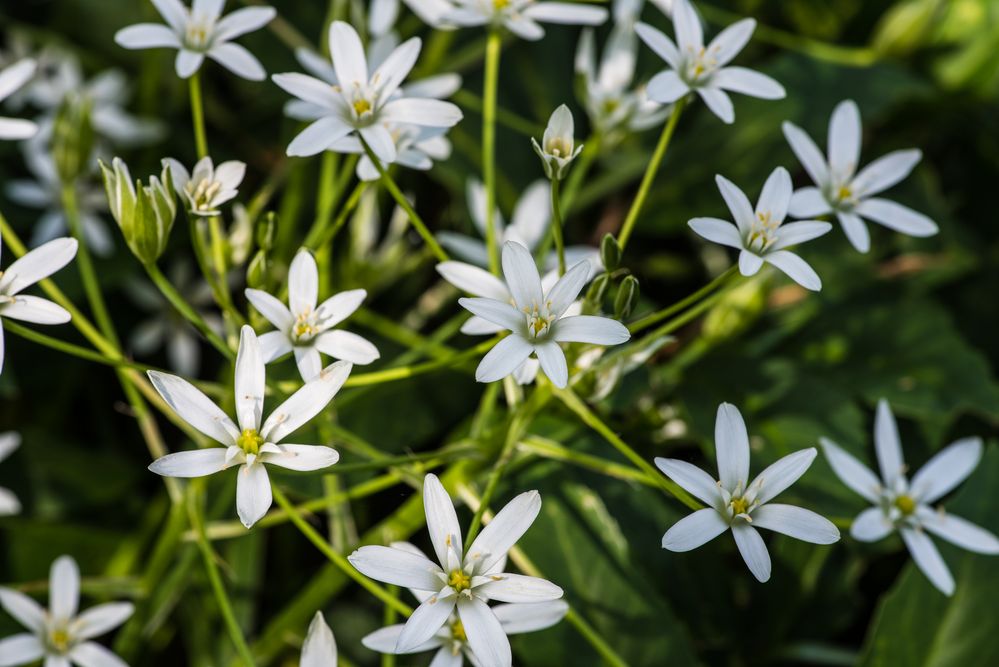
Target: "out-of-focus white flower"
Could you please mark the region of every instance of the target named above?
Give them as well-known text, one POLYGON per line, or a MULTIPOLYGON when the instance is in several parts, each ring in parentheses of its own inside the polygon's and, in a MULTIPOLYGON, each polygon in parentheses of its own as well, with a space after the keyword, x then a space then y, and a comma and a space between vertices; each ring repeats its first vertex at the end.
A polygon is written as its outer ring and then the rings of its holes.
MULTIPOLYGON (((0 516, 7 516, 17 514, 21 511, 21 506, 17 497, 8 489, 0 487, 0 516)), ((6 459, 13 451, 19 447, 21 440, 20 435, 12 431, 0 433, 0 462, 6 459)))
POLYGON ((496 25, 505 28, 520 38, 534 41, 544 37, 545 32, 540 23, 549 23, 573 25, 599 25, 606 21, 608 14, 607 10, 601 7, 579 3, 557 2, 538 2, 534 0, 448 0, 452 6, 439 17, 439 23, 445 26, 466 27, 496 25))
POLYGON ((547 177, 551 180, 562 180, 567 173, 569 165, 579 154, 583 148, 583 144, 576 144, 574 136, 574 122, 572 114, 566 105, 562 104, 552 113, 543 135, 541 146, 532 136, 531 141, 535 151, 541 159, 547 177))
POLYGON ((198 161, 191 173, 174 158, 166 158, 162 161, 165 168, 169 167, 175 190, 186 198, 188 203, 187 210, 196 216, 215 216, 220 214, 219 206, 235 198, 238 193, 238 188, 245 175, 246 165, 240 161, 226 161, 215 167, 210 157, 206 156, 198 161))
POLYGON ((910 480, 907 476, 897 425, 887 401, 882 399, 878 404, 874 434, 875 448, 881 477, 833 442, 824 438, 820 441, 831 467, 844 484, 875 505, 857 515, 851 527, 851 537, 864 542, 877 541, 896 531, 900 534, 915 563, 935 587, 948 596, 953 594, 955 586, 953 578, 927 531, 971 552, 994 555, 999 554, 999 539, 992 533, 959 517, 945 513, 942 508, 935 509, 930 506, 955 488, 973 472, 981 459, 983 448, 982 439, 975 437, 958 440, 934 455, 910 480))
POLYGON ((665 534, 662 541, 663 548, 676 552, 686 552, 701 546, 727 530, 731 531, 741 555, 754 577, 761 582, 769 581, 771 572, 770 556, 757 528, 765 528, 800 540, 817 544, 832 544, 840 539, 839 531, 830 521, 809 510, 794 506, 768 502, 799 479, 808 469, 817 454, 815 448, 808 448, 783 457, 763 470, 753 481, 749 482, 750 449, 746 427, 738 408, 724 402, 718 408, 715 429, 715 447, 720 480, 716 480, 692 464, 676 459, 656 458, 655 463, 670 479, 708 506, 689 515, 672 526, 665 534))
POLYGON ((155 388, 176 414, 196 429, 223 446, 168 454, 151 463, 148 469, 159 475, 185 478, 206 476, 238 465, 236 498, 237 512, 242 523, 249 528, 267 513, 272 501, 270 481, 264 463, 299 471, 313 471, 328 467, 338 462, 339 454, 329 447, 297 444, 277 444, 323 410, 343 385, 351 371, 351 363, 341 361, 331 364, 292 395, 263 421, 262 414, 265 390, 265 367, 256 335, 249 326, 243 326, 236 361, 234 389, 237 418, 236 423, 205 395, 183 378, 156 371, 147 372, 155 388))
POLYGON ((29 631, 0 640, 0 659, 3 665, 19 665, 28 664, 44 658, 46 667, 67 667, 72 664, 82 667, 119 667, 125 665, 124 661, 102 645, 91 640, 106 633, 125 622, 134 613, 134 606, 127 602, 102 603, 79 614, 80 573, 76 561, 70 556, 63 555, 56 559, 51 566, 49 585, 49 608, 45 609, 25 594, 8 588, 0 588, 0 605, 29 631))
POLYGON ((327 624, 321 612, 317 611, 310 624, 302 649, 300 667, 335 667, 337 663, 337 648, 334 636, 331 629, 327 624))
POLYGON ((725 67, 745 47, 757 25, 754 19, 744 19, 723 30, 705 48, 702 27, 698 16, 689 0, 674 0, 672 17, 677 44, 660 31, 645 23, 640 23, 635 27, 639 37, 671 67, 654 76, 647 85, 650 99, 665 104, 675 102, 691 91, 696 92, 713 113, 726 123, 734 122, 734 108, 726 90, 764 99, 780 99, 786 95, 784 88, 770 77, 744 67, 725 67))
POLYGON ((785 248, 817 238, 831 230, 830 223, 812 220, 782 224, 787 214, 792 190, 790 175, 784 167, 779 167, 768 177, 754 211, 745 194, 735 185, 720 175, 716 176, 716 182, 736 223, 713 218, 694 218, 687 223, 695 232, 708 240, 740 250, 739 265, 741 274, 748 276, 756 274, 765 262, 776 267, 806 289, 817 291, 821 289, 821 280, 809 264, 785 248))
POLYGON ((264 363, 269 363, 293 351, 302 380, 309 381, 322 370, 321 353, 356 364, 368 364, 378 359, 380 355, 376 347, 366 339, 356 334, 333 327, 348 318, 362 304, 367 292, 362 289, 350 290, 333 295, 317 306, 319 285, 317 264, 311 252, 302 248, 296 255, 289 269, 288 282, 289 307, 272 295, 257 289, 246 289, 245 293, 248 300, 277 330, 260 335, 261 352, 264 363))
POLYGON ((194 0, 190 10, 178 0, 151 0, 167 24, 142 23, 123 28, 116 33, 114 42, 127 49, 172 48, 179 50, 175 62, 175 69, 180 78, 187 79, 200 69, 206 56, 216 61, 238 76, 250 80, 264 80, 266 73, 258 59, 243 47, 230 40, 259 29, 276 17, 276 10, 270 7, 248 7, 237 10, 224 17, 220 16, 226 0, 194 0))
MULTIPOLYGON (((371 34, 378 37, 387 33, 395 23, 399 10, 399 0, 372 0, 368 18, 368 29, 371 34)), ((432 27, 441 28, 447 27, 442 23, 442 17, 453 8, 452 0, 402 0, 419 18, 432 27)))
MULTIPOLYGON (((25 59, 0 71, 0 102, 6 99, 27 83, 33 76, 38 65, 33 59, 25 59)), ((0 117, 0 139, 7 140, 20 140, 27 139, 35 135, 38 129, 37 125, 31 121, 19 119, 0 117)))
POLYGON ((864 219, 869 219, 901 233, 919 237, 932 236, 938 232, 937 224, 925 215, 892 201, 874 196, 902 181, 921 159, 921 151, 914 149, 894 151, 876 160, 858 172, 862 135, 860 112, 854 101, 846 100, 837 105, 830 119, 828 134, 828 161, 806 132, 789 122, 783 123, 783 131, 792 149, 817 187, 807 187, 795 190, 789 210, 796 216, 813 216, 835 213, 851 244, 861 253, 870 249, 870 238, 864 219))

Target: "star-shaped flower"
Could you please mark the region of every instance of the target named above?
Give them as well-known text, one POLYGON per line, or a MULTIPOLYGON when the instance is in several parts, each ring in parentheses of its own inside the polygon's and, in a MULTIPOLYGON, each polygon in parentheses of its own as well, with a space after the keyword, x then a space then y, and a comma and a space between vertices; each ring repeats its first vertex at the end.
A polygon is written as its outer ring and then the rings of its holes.
POLYGON ((999 554, 999 539, 992 533, 961 518, 930 507, 971 475, 981 458, 984 447, 980 438, 972 437, 956 441, 933 456, 910 480, 907 476, 897 425, 888 403, 883 399, 878 403, 874 434, 875 448, 881 477, 830 440, 823 438, 821 444, 831 467, 844 484, 875 505, 857 515, 851 527, 851 537, 864 542, 878 541, 893 532, 898 532, 917 565, 936 588, 948 596, 953 594, 955 585, 949 569, 927 533, 931 533, 969 551, 994 555, 999 554))
POLYGON ((557 2, 538 2, 534 0, 446 0, 452 5, 451 9, 441 13, 438 20, 443 25, 466 27, 494 25, 503 27, 522 39, 535 41, 544 37, 545 32, 540 23, 549 23, 573 25, 600 25, 606 21, 608 14, 605 8, 579 3, 557 2))
POLYGON ((223 446, 168 454, 154 461, 148 468, 153 472, 164 476, 185 478, 206 476, 239 465, 236 494, 237 512, 242 522, 248 529, 266 513, 272 502, 270 482, 264 463, 299 471, 313 471, 331 466, 339 460, 339 454, 330 447, 298 444, 277 444, 322 411, 343 385, 351 370, 351 363, 339 361, 325 368, 284 402, 264 421, 262 415, 265 390, 265 369, 261 350, 252 327, 243 326, 236 361, 234 389, 237 418, 236 423, 198 389, 180 377, 156 371, 147 372, 154 387, 175 412, 190 425, 223 446))
POLYGON ((757 528, 765 528, 800 540, 817 544, 830 544, 839 540, 839 531, 831 522, 812 511, 794 506, 769 502, 804 474, 818 453, 813 447, 785 456, 769 466, 749 483, 750 448, 747 430, 739 410, 731 404, 723 403, 718 408, 715 429, 715 447, 720 480, 716 481, 709 475, 692 464, 676 459, 656 458, 655 463, 669 478, 708 506, 689 515, 672 526, 663 536, 662 547, 675 552, 686 552, 701 546, 727 530, 731 531, 741 555, 752 573, 761 582, 769 581, 772 561, 757 528))
MULTIPOLYGON (((0 71, 0 102, 12 95, 33 77, 37 66, 36 62, 31 59, 24 59, 0 71)), ((38 127, 34 122, 26 120, 0 117, 0 139, 7 140, 21 140, 30 138, 36 134, 38 127)))
POLYGON ((167 158, 162 160, 163 167, 169 167, 175 191, 181 194, 187 201, 186 209, 194 215, 207 217, 219 215, 219 207, 237 196, 239 186, 245 176, 246 164, 240 161, 226 161, 215 167, 211 158, 207 156, 198 161, 190 173, 177 159, 167 158))
POLYGON ((918 237, 933 236, 938 230, 936 223, 926 216, 892 201, 874 196, 902 181, 922 158, 919 149, 896 150, 879 158, 858 172, 862 135, 860 112, 854 101, 846 100, 837 105, 830 119, 828 134, 828 161, 804 130, 787 121, 783 125, 784 134, 794 152, 816 185, 799 189, 793 193, 789 211, 794 215, 807 217, 835 213, 851 244, 862 253, 870 249, 870 237, 864 219, 869 219, 901 233, 918 237))

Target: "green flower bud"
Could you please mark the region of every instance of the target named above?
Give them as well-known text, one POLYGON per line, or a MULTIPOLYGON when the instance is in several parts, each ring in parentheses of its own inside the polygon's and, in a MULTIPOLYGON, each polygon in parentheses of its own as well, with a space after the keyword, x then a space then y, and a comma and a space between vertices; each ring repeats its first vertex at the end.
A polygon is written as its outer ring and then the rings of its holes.
POLYGON ((610 279, 609 274, 603 273, 595 278, 588 289, 586 299, 589 303, 598 306, 603 302, 609 285, 610 279))
POLYGON ((601 260, 604 267, 608 273, 612 273, 619 268, 621 256, 621 251, 619 243, 612 233, 607 233, 601 241, 600 250, 601 260))
POLYGON ((267 251, 272 249, 277 223, 277 216, 274 212, 270 211, 257 224, 255 237, 257 245, 260 249, 267 251))
POLYGON ((619 320, 623 320, 630 316, 639 298, 639 282, 634 276, 628 275, 622 281, 618 289, 614 304, 615 318, 619 320))
POLYGON ((137 180, 133 185, 127 164, 115 157, 110 168, 105 163, 100 163, 111 212, 133 254, 144 264, 154 263, 164 252, 176 215, 176 201, 172 178, 169 167, 164 167, 160 177, 150 176, 148 186, 137 180))
POLYGON ((95 139, 94 131, 91 121, 91 104, 84 98, 73 94, 67 95, 57 112, 53 128, 52 145, 52 154, 58 175, 62 183, 71 183, 87 171, 95 139))
POLYGON ((269 269, 267 255, 265 251, 261 249, 254 256, 247 267, 246 280, 247 286, 254 289, 266 289, 268 278, 269 269))

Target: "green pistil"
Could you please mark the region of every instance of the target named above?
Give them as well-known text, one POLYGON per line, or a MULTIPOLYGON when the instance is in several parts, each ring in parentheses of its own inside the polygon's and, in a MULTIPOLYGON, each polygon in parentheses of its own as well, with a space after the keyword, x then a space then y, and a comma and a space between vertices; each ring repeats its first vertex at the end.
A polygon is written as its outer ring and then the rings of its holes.
POLYGON ((916 502, 909 495, 900 495, 895 498, 894 504, 901 512, 905 516, 911 515, 916 510, 916 502))
POLYGON ((456 593, 460 593, 471 588, 471 577, 459 569, 456 569, 451 572, 448 579, 448 584, 456 593))
POLYGON ((258 455, 261 444, 264 444, 264 438, 254 429, 245 429, 240 435, 237 440, 237 445, 247 454, 258 455))

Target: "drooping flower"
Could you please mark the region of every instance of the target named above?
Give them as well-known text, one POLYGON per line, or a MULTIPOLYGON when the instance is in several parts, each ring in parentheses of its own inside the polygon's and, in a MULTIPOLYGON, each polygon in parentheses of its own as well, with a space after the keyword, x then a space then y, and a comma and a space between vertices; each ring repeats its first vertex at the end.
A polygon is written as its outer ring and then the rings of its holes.
POLYGON ((579 154, 583 148, 583 144, 575 144, 573 116, 567 106, 562 103, 552 114, 544 132, 541 145, 532 137, 532 146, 542 161, 546 176, 551 180, 562 180, 567 173, 569 165, 579 154))
POLYGON ((689 0, 674 0, 672 14, 676 43, 660 31, 645 23, 639 23, 635 28, 640 38, 671 67, 654 76, 647 85, 650 99, 665 104, 672 104, 690 92, 696 92, 712 112, 727 124, 735 121, 734 108, 726 90, 764 99, 782 99, 786 94, 784 88, 770 77, 746 68, 725 66, 744 48, 756 27, 755 19, 744 19, 728 27, 720 33, 705 47, 702 26, 695 10, 689 0))
POLYGON ((784 167, 778 167, 768 177, 754 211, 746 195, 735 185, 720 175, 716 176, 717 185, 734 219, 735 223, 715 218, 696 218, 689 221, 689 226, 699 235, 713 242, 739 249, 739 269, 744 276, 755 275, 765 262, 778 268, 801 286, 816 291, 821 289, 821 280, 809 264, 786 248, 820 237, 832 229, 831 223, 813 220, 785 223, 792 190, 790 175, 784 167))
POLYGON ((980 461, 983 451, 982 439, 975 437, 958 440, 934 455, 910 480, 907 476, 897 425, 887 401, 882 399, 878 404, 874 432, 874 441, 880 474, 880 479, 872 470, 830 440, 824 438, 820 441, 831 467, 844 484, 875 505, 857 515, 851 527, 851 536, 860 541, 875 542, 894 532, 898 532, 917 565, 935 587, 948 596, 953 595, 955 584, 949 569, 927 533, 931 533, 971 552, 994 555, 999 554, 999 539, 992 533, 966 520, 930 506, 956 487, 972 473, 980 461))
POLYGON ((830 521, 809 510, 795 506, 769 502, 790 486, 806 472, 817 454, 816 448, 808 448, 783 457, 763 470, 753 481, 749 482, 750 449, 747 430, 739 410, 731 404, 723 403, 718 408, 715 429, 715 445, 720 481, 690 463, 676 459, 656 458, 655 463, 670 479, 708 506, 689 515, 672 526, 665 534, 662 541, 663 548, 676 552, 687 552, 700 546, 730 529, 739 551, 754 577, 761 582, 769 581, 772 561, 757 528, 763 528, 814 544, 832 544, 840 539, 839 531, 830 521))
MULTIPOLYGON (((21 510, 21 506, 17 497, 8 489, 0 487, 0 516, 6 516, 18 514, 21 510)), ((6 459, 13 451, 19 447, 21 440, 19 433, 11 431, 0 433, 0 462, 6 459)))
POLYGON ((485 298, 461 298, 458 303, 474 314, 512 332, 485 355, 476 371, 476 379, 481 382, 493 382, 513 373, 532 355, 536 355, 544 373, 556 387, 565 387, 568 381, 568 370, 566 358, 559 344, 565 342, 577 342, 604 345, 615 345, 628 341, 630 334, 624 325, 614 319, 588 315, 565 316, 568 310, 587 281, 590 271, 590 263, 583 261, 574 265, 546 293, 533 258, 524 246, 514 242, 506 242, 503 247, 502 262, 506 286, 513 298, 513 305, 507 299, 485 298))
POLYGON ((29 631, 0 640, 0 664, 13 666, 29 664, 44 658, 46 667, 67 667, 72 664, 82 667, 117 667, 125 664, 119 657, 100 644, 91 640, 110 631, 128 619, 134 611, 134 606, 128 602, 102 603, 79 614, 80 573, 76 562, 72 557, 64 555, 56 559, 51 566, 49 585, 49 608, 45 609, 27 595, 12 589, 0 587, 0 605, 29 631))
POLYGON ((198 161, 190 174, 180 162, 172 158, 162 159, 163 167, 169 167, 175 191, 181 194, 187 201, 187 210, 195 216, 212 216, 219 215, 219 206, 235 198, 238 193, 238 188, 245 175, 246 165, 240 161, 226 161, 215 167, 211 158, 207 156, 198 161))
POLYGON ((327 624, 321 612, 317 611, 310 624, 302 649, 300 667, 335 667, 337 663, 337 648, 334 636, 331 629, 327 624))
MULTIPOLYGON (((37 65, 33 59, 24 59, 0 71, 0 103, 14 93, 30 80, 35 73, 37 65)), ((34 122, 28 120, 0 117, 0 139, 7 140, 21 140, 31 138, 37 132, 38 128, 34 122)))
POLYGON ((442 100, 424 97, 409 97, 399 94, 400 86, 413 67, 421 49, 421 40, 414 37, 393 50, 373 72, 369 71, 367 58, 356 30, 346 22, 334 21, 329 28, 329 44, 337 85, 331 87, 327 82, 304 74, 291 73, 277 74, 272 77, 275 83, 294 96, 321 108, 324 114, 297 135, 288 146, 287 153, 293 156, 312 156, 326 150, 335 150, 338 142, 355 131, 383 163, 396 162, 398 152, 390 128, 393 124, 404 124, 435 128, 453 127, 463 116, 458 106, 442 100))
POLYGON ((2 371, 4 355, 2 320, 8 318, 38 324, 62 324, 70 321, 72 315, 61 306, 46 299, 34 296, 21 294, 23 290, 55 273, 67 264, 75 257, 78 246, 77 240, 70 238, 62 238, 50 241, 30 251, 12 263, 6 270, 0 273, 0 371, 2 371))
POLYGON ((439 16, 439 23, 445 26, 468 27, 494 25, 503 27, 522 39, 535 41, 544 37, 545 32, 540 23, 548 23, 574 25, 600 25, 606 21, 608 14, 605 8, 581 3, 553 2, 530 0, 446 0, 453 6, 439 16))
POLYGON ((562 589, 545 579, 497 571, 494 566, 505 560, 507 553, 532 524, 540 511, 541 499, 537 491, 522 493, 500 510, 478 535, 467 550, 463 551, 461 531, 451 499, 436 476, 429 473, 425 478, 423 491, 427 523, 437 562, 409 549, 395 546, 364 546, 352 553, 348 559, 358 571, 373 579, 418 590, 423 601, 398 633, 394 653, 407 653, 422 649, 447 623, 455 610, 470 649, 484 667, 510 667, 512 660, 509 640, 495 611, 487 603, 491 600, 515 603, 538 603, 562 598, 562 589))
POLYGON ((175 413, 196 429, 223 446, 168 454, 151 463, 148 469, 159 475, 185 478, 206 476, 238 465, 236 500, 239 519, 248 528, 265 515, 272 502, 270 482, 264 463, 298 471, 313 471, 331 466, 339 460, 339 453, 326 446, 278 443, 322 411, 343 385, 351 370, 351 363, 340 361, 325 368, 284 402, 264 421, 262 416, 265 388, 265 369, 260 347, 251 327, 243 326, 236 361, 234 389, 237 418, 236 423, 198 389, 180 377, 156 371, 147 372, 153 385, 175 413))
POLYGON ((304 381, 310 381, 322 368, 321 353, 356 364, 368 364, 380 358, 379 352, 373 344, 359 335, 333 327, 348 318, 361 304, 366 296, 365 289, 355 289, 333 295, 317 306, 319 284, 317 263, 310 251, 302 249, 296 255, 289 269, 288 282, 288 307, 275 297, 261 290, 248 288, 245 293, 248 300, 277 330, 260 335, 260 345, 264 363, 269 363, 293 351, 300 374, 304 381))
POLYGON ((176 74, 186 80, 200 69, 206 56, 219 63, 238 76, 250 80, 259 81, 265 78, 266 72, 257 58, 245 48, 233 42, 235 38, 259 29, 276 17, 276 10, 270 7, 256 6, 239 9, 224 17, 220 17, 226 0, 194 0, 190 10, 178 0, 151 0, 167 24, 141 23, 121 29, 115 35, 115 43, 127 49, 172 48, 179 50, 175 62, 176 74))
POLYGON ((923 214, 892 201, 874 196, 902 181, 922 158, 919 149, 896 150, 879 158, 858 172, 862 135, 860 112, 854 101, 846 100, 837 105, 830 119, 828 134, 828 161, 805 131, 790 122, 783 123, 783 132, 791 147, 816 186, 798 189, 793 194, 789 210, 794 215, 807 217, 835 213, 849 241, 858 251, 866 253, 870 247, 869 232, 864 220, 868 219, 904 234, 919 237, 931 236, 939 232, 936 223, 923 214))

